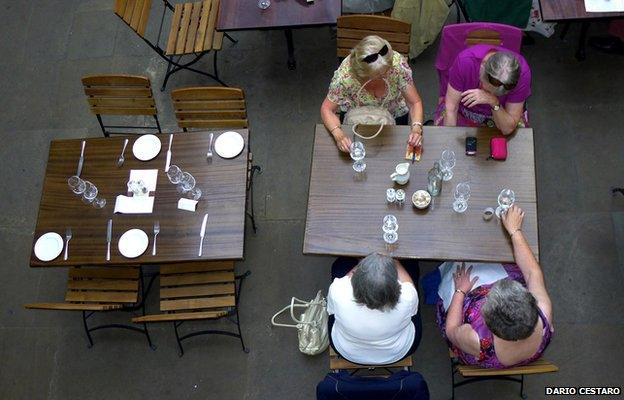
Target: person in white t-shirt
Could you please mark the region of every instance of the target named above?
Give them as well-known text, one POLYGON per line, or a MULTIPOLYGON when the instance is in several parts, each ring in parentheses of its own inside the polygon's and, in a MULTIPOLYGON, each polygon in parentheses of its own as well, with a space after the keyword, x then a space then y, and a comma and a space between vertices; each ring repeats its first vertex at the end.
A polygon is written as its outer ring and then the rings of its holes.
POLYGON ((421 342, 422 324, 418 310, 419 300, 414 281, 418 283, 418 264, 414 261, 405 261, 407 269, 398 261, 374 252, 358 262, 355 258, 339 257, 332 266, 332 275, 333 281, 329 288, 327 302, 329 317, 330 345, 341 357, 354 363, 370 365, 382 365, 394 363, 413 353, 421 342))

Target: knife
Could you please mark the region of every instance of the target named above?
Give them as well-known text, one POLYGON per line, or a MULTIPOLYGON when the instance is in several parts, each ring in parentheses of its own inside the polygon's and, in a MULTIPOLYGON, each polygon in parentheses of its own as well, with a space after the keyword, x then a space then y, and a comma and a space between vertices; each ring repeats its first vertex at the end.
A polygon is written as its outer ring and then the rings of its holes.
POLYGON ((205 235, 206 225, 207 223, 208 213, 206 213, 203 218, 202 227, 201 225, 200 234, 200 244, 198 256, 201 257, 202 255, 203 244, 203 240, 205 235))
POLYGON ((86 142, 84 139, 82 142, 81 152, 77 169, 77 171, 76 175, 79 176, 80 176, 82 170, 84 159, 84 153, 86 142))
POLYGON ((171 154, 171 149, 173 137, 173 134, 170 134, 169 144, 169 148, 166 155, 166 159, 165 172, 168 172, 170 165, 172 153, 171 154))
POLYGON ((110 259, 110 249, 112 237, 112 219, 109 219, 107 229, 107 251, 106 260, 109 261, 110 259))

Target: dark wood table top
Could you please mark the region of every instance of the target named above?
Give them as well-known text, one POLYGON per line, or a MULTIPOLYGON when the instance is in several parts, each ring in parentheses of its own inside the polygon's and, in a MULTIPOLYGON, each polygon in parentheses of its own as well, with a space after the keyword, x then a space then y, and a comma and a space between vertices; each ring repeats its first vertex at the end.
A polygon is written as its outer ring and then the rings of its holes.
POLYGON ((341 0, 315 0, 311 3, 307 3, 306 0, 272 0, 269 8, 262 10, 257 6, 258 0, 221 0, 217 28, 219 30, 265 29, 269 28, 292 27, 314 25, 336 24, 337 18, 341 13, 341 0))
MULTIPOLYGON (((130 140, 125 153, 125 164, 118 169, 116 163, 126 136, 86 139, 85 157, 81 177, 95 184, 108 203, 103 209, 96 209, 71 192, 66 179, 75 174, 80 152, 81 140, 55 140, 51 142, 33 244, 45 232, 55 232, 65 238, 66 227, 71 227, 73 235, 69 248, 69 259, 64 262, 62 254, 51 262, 38 261, 32 250, 30 262, 31 266, 104 265, 128 265, 226 259, 239 259, 243 258, 248 145, 248 130, 236 130, 245 138, 245 150, 234 159, 223 159, 215 153, 211 162, 206 160, 209 138, 209 132, 175 133, 172 146, 172 163, 193 175, 202 193, 195 212, 176 209, 179 196, 174 185, 170 183, 164 171, 169 134, 158 134, 162 144, 161 151, 154 160, 142 162, 132 155, 132 145, 139 136, 127 136, 130 140), (159 169, 153 214, 113 214, 116 196, 127 193, 127 183, 131 169, 159 169), (124 258, 118 250, 118 239, 130 228, 140 228, 148 234, 149 246, 143 255, 133 259, 124 258), (113 221, 113 230, 110 261, 105 261, 107 222, 110 217, 113 221), (203 256, 198 258, 201 222, 205 213, 209 214, 203 246, 203 256), (151 256, 153 240, 153 224, 157 219, 160 224, 160 232, 157 238, 157 256, 151 256)), ((214 131, 216 139, 220 131, 214 131)))
POLYGON ((624 12, 604 13, 586 12, 584 0, 539 0, 542 13, 542 18, 546 21, 554 21, 570 19, 583 19, 606 18, 615 18, 624 16, 624 12))
MULTIPOLYGON (((410 166, 410 180, 403 188, 406 192, 406 202, 402 208, 385 203, 385 190, 390 187, 402 188, 389 179, 397 163, 403 162, 409 126, 385 127, 379 137, 365 142, 367 167, 364 179, 356 180, 349 155, 340 153, 323 125, 316 125, 303 253, 313 254, 362 256, 376 251, 386 253, 381 227, 383 217, 388 214, 396 215, 399 225, 399 241, 392 255, 401 258, 506 262, 513 261, 511 243, 501 223, 495 216, 487 222, 481 217, 486 207, 496 208, 498 194, 504 187, 515 190, 516 202, 525 212, 523 230, 535 255, 539 256, 533 134, 532 129, 521 129, 508 141, 509 156, 505 162, 486 160, 489 153, 489 141, 498 131, 486 128, 444 127, 424 127, 424 150, 421 160, 410 166), (441 195, 436 200, 433 209, 419 210, 411 205, 411 194, 417 190, 427 188, 427 172, 446 148, 454 150, 457 160, 452 180, 443 183, 441 195), (452 211, 453 193, 456 184, 467 179, 470 181, 471 193, 466 213, 459 214, 452 211), (464 156, 466 136, 478 136, 478 154, 472 157, 464 156)), ((346 126, 344 132, 350 132, 350 127, 346 126)))

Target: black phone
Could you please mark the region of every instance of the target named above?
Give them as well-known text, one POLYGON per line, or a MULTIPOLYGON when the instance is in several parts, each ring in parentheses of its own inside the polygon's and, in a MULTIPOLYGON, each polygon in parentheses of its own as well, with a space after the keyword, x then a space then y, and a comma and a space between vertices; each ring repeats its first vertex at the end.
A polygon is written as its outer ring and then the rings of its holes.
POLYGON ((473 156, 476 155, 477 149, 477 138, 475 137, 466 137, 466 147, 465 154, 469 156, 473 156))

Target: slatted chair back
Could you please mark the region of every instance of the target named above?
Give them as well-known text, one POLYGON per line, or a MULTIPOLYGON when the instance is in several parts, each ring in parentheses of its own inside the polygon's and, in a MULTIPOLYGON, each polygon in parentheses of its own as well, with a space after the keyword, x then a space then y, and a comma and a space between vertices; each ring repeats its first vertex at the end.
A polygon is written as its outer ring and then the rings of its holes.
POLYGON ((216 26, 219 7, 219 0, 206 0, 194 3, 181 3, 175 4, 173 16, 170 31, 167 42, 166 51, 166 55, 181 55, 195 53, 199 53, 211 50, 221 50, 223 41, 224 33, 216 30, 216 26))
POLYGON ((152 0, 116 0, 114 11, 125 23, 141 37, 144 38, 151 10, 152 0))
POLYGON ((386 368, 409 368, 413 366, 413 361, 411 356, 405 357, 405 358, 394 363, 389 365, 380 366, 364 365, 352 363, 337 355, 331 346, 329 347, 330 363, 330 370, 354 370, 363 369, 386 368))
POLYGON ((502 376, 525 375, 547 373, 556 372, 560 369, 555 365, 548 361, 541 358, 534 362, 526 365, 504 369, 492 369, 484 368, 477 366, 457 364, 457 371, 464 377, 491 377, 502 376))
POLYGON ((206 128, 210 129, 227 128, 247 128, 248 124, 245 97, 243 90, 236 88, 212 87, 191 87, 173 90, 171 94, 174 110, 179 126, 185 130, 189 128, 206 128))
POLYGON ((25 307, 31 309, 43 309, 77 311, 103 311, 123 308, 126 305, 132 305, 138 303, 139 299, 140 279, 140 269, 136 267, 90 268, 70 268, 68 272, 68 280, 64 303, 36 303, 26 304, 25 307))
POLYGON ((497 46, 501 46, 502 40, 499 32, 489 29, 479 29, 471 31, 467 34, 465 41, 466 47, 468 47, 479 44, 484 44, 497 46))
POLYGON ((337 54, 338 58, 343 58, 349 55, 353 47, 363 38, 370 35, 377 35, 387 40, 395 51, 407 56, 409 52, 411 24, 403 21, 388 17, 373 15, 344 15, 337 18, 337 54))

